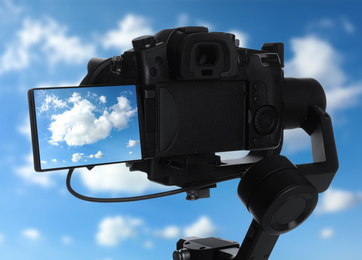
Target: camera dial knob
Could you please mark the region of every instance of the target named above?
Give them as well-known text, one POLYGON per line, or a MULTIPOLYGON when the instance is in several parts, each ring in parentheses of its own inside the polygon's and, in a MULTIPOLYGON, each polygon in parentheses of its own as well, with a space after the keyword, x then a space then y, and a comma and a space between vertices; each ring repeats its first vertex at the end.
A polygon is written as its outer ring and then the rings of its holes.
POLYGON ((278 120, 278 115, 276 111, 273 107, 269 106, 263 106, 256 111, 254 118, 254 125, 257 132, 261 135, 267 135, 273 133, 277 126, 278 120))
POLYGON ((143 50, 152 47, 156 45, 156 40, 154 36, 150 35, 146 35, 144 36, 138 37, 132 40, 132 43, 134 50, 143 50))

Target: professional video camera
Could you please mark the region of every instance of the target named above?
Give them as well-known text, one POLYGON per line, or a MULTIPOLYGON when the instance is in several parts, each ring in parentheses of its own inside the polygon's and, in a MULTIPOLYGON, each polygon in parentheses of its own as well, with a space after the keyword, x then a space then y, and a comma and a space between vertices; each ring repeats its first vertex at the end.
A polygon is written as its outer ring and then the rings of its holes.
MULTIPOLYGON (((215 259, 255 260, 268 259, 279 235, 294 229, 310 216, 318 202, 318 193, 324 192, 329 186, 338 168, 338 161, 330 116, 326 112, 326 99, 322 86, 314 79, 284 78, 284 45, 280 43, 265 43, 260 51, 238 47, 239 43, 234 34, 210 32, 204 27, 181 27, 161 31, 154 35, 141 36, 131 41, 134 48, 110 59, 92 58, 88 65, 88 73, 76 90, 86 86, 105 88, 109 86, 136 86, 141 157, 129 161, 123 158, 130 170, 146 172, 149 180, 165 185, 179 185, 179 190, 144 196, 125 198, 91 198, 79 194, 72 189, 70 180, 75 167, 85 166, 91 169, 95 166, 89 163, 57 168, 69 168, 67 187, 71 193, 81 199, 99 202, 122 202, 153 198, 187 191, 187 199, 192 200, 209 197, 209 190, 219 182, 240 177, 238 195, 254 219, 241 246, 237 242, 216 238, 185 238, 180 240, 172 257, 176 260, 215 259), (284 129, 302 128, 311 138, 313 157, 313 163, 295 165, 285 157, 280 155, 284 129), (217 152, 248 150, 246 157, 232 160, 222 160, 217 152)), ((37 96, 37 89, 29 91, 35 169, 40 171, 52 169, 42 167, 42 155, 38 147, 41 143, 36 117, 37 96)), ((53 134, 51 142, 65 141, 53 134)), ((73 102, 80 99, 80 95, 72 95, 73 102)), ((74 158, 85 157, 84 153, 77 153, 74 158)), ((103 112, 104 119, 109 113, 103 112)))

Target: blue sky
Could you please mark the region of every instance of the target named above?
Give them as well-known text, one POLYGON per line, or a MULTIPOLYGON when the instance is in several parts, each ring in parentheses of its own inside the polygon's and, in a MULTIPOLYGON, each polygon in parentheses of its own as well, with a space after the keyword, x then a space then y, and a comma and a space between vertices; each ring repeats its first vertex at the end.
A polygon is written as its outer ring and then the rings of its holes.
MULTIPOLYGON (((27 90, 34 87, 77 85, 85 75, 88 60, 93 57, 111 57, 131 48, 131 39, 141 35, 155 33, 160 30, 185 25, 207 25, 211 30, 235 33, 242 46, 259 50, 264 42, 285 42, 285 76, 316 78, 323 86, 327 95, 327 111, 332 117, 340 164, 340 168, 329 190, 319 196, 319 205, 311 217, 298 228, 280 237, 270 259, 319 259, 358 259, 362 257, 361 239, 362 227, 362 183, 360 157, 362 119, 361 33, 362 19, 360 13, 362 5, 359 1, 272 1, 203 1, 114 1, 57 1, 30 1, 0 0, 0 117, 2 121, 0 146, 1 186, 0 259, 13 260, 69 259, 104 260, 133 259, 170 259, 178 239, 187 235, 216 236, 241 242, 252 218, 237 197, 237 180, 220 184, 211 191, 211 198, 193 202, 185 201, 185 194, 148 201, 122 204, 95 204, 74 199, 65 189, 65 171, 38 173, 33 171, 27 99, 27 90)), ((143 173, 129 172, 123 164, 96 167, 90 172, 81 168, 75 172, 74 185, 80 192, 95 196, 126 196, 154 192, 166 189, 148 181, 143 173)), ((283 153, 294 163, 311 162, 310 143, 306 135, 297 130, 287 131, 283 153)))

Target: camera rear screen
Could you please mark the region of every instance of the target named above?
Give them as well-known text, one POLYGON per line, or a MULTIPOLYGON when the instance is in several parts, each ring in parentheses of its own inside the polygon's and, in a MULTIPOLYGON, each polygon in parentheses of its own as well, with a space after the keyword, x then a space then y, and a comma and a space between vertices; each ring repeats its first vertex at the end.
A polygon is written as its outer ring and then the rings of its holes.
POLYGON ((29 91, 30 115, 31 119, 35 169, 39 171, 95 165, 138 160, 142 158, 141 154, 139 126, 137 107, 136 90, 134 85, 128 86, 105 86, 83 87, 70 87, 33 89, 29 91))

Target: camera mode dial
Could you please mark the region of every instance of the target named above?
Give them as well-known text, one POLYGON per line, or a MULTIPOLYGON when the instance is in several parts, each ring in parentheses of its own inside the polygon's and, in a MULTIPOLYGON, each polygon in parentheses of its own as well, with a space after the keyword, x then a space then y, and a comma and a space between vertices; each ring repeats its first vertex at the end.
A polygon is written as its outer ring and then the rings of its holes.
POLYGON ((266 135, 270 134, 274 132, 277 126, 278 122, 278 115, 276 111, 273 107, 269 106, 263 106, 256 111, 254 118, 254 125, 257 132, 261 135, 266 135))

